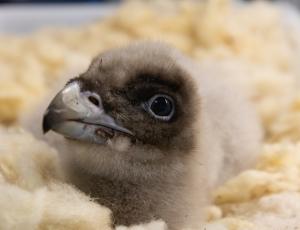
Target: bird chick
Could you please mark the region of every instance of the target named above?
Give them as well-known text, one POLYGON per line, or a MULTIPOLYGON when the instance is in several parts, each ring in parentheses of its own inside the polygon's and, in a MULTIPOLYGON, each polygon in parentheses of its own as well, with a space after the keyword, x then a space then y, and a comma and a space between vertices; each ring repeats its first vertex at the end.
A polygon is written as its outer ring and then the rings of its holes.
POLYGON ((112 209, 114 225, 129 225, 147 222, 154 219, 163 219, 171 229, 200 226, 204 218, 203 208, 209 203, 212 189, 224 180, 254 163, 260 147, 261 131, 259 123, 254 111, 249 102, 218 76, 203 70, 182 54, 169 46, 155 42, 141 42, 129 46, 104 52, 94 59, 86 72, 69 81, 63 89, 55 96, 45 113, 43 120, 43 129, 45 133, 51 130, 47 135, 47 140, 59 149, 68 171, 70 182, 103 205, 112 209))

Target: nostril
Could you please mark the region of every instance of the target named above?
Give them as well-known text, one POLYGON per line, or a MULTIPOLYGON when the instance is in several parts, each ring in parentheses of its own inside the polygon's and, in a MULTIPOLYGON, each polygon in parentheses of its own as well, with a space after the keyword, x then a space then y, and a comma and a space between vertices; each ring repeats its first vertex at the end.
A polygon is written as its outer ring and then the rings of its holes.
POLYGON ((99 99, 94 96, 89 96, 88 98, 90 102, 97 106, 101 105, 100 104, 99 99))

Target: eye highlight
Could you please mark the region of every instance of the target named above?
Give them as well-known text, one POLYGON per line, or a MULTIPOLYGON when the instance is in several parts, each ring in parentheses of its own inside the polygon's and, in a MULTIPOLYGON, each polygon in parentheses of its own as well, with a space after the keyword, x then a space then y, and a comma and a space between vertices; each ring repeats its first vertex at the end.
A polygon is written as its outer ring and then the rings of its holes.
POLYGON ((161 94, 157 94, 152 97, 146 102, 143 105, 143 106, 148 113, 159 120, 168 121, 173 117, 175 110, 174 101, 170 96, 161 94))

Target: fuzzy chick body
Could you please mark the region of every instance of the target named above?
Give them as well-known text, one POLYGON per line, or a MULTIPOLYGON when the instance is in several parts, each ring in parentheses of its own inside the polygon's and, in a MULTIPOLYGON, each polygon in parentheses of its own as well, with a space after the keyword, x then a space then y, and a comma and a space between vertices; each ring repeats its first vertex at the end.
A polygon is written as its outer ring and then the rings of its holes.
POLYGON ((209 203, 212 189, 229 177, 250 166, 254 163, 260 148, 261 132, 259 122, 250 103, 230 85, 222 80, 217 69, 210 69, 198 66, 177 51, 163 44, 154 42, 141 42, 127 47, 108 51, 96 57, 87 71, 71 82, 80 82, 80 91, 96 93, 101 99, 101 105, 106 113, 121 125, 131 132, 133 136, 117 131, 102 144, 79 140, 75 138, 66 138, 56 133, 47 134, 46 139, 59 150, 69 176, 69 181, 101 204, 110 208, 113 212, 113 217, 115 225, 130 225, 147 222, 154 219, 162 219, 168 223, 170 229, 180 229, 184 227, 200 227, 203 220, 203 207, 209 203), (175 110, 170 120, 157 119, 145 107, 153 95, 168 95, 172 100, 175 110))

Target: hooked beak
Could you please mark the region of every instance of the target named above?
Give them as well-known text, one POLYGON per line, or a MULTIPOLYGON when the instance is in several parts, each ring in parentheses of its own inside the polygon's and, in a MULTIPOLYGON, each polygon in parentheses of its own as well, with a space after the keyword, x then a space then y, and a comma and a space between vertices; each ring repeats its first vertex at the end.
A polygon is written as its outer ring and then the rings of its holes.
POLYGON ((110 116, 106 114, 103 108, 100 96, 94 93, 88 91, 84 92, 81 92, 79 82, 75 81, 66 86, 63 90, 58 93, 52 101, 45 112, 43 119, 43 132, 46 133, 51 130, 63 135, 68 138, 86 141, 101 144, 106 143, 108 139, 112 138, 116 132, 117 132, 133 136, 131 131, 117 124, 115 120, 110 116), (89 99, 94 98, 94 103, 89 99))

